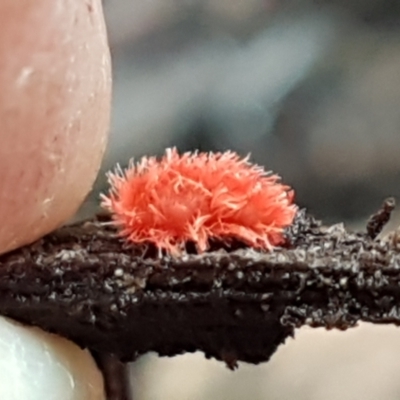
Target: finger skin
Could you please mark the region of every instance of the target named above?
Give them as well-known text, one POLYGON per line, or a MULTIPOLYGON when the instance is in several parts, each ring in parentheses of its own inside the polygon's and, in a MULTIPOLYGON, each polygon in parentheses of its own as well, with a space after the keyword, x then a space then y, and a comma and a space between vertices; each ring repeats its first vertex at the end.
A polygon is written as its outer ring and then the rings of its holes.
POLYGON ((19 400, 105 400, 104 385, 102 376, 89 352, 81 349, 76 345, 66 339, 44 332, 37 328, 28 328, 0 316, 0 399, 19 400))
POLYGON ((106 143, 109 125, 111 88, 110 58, 100 0, 1 0, 0 5, 0 220, 0 254, 34 241, 64 223, 75 213, 90 189, 97 174, 106 143))

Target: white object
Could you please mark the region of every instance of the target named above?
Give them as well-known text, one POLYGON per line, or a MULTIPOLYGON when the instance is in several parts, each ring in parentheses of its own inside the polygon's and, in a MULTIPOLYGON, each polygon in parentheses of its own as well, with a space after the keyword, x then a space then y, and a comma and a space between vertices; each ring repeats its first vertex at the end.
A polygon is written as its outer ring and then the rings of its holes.
POLYGON ((63 338, 43 331, 37 328, 27 327, 0 316, 0 400, 105 400, 104 385, 102 376, 89 352, 81 349, 73 343, 63 338))

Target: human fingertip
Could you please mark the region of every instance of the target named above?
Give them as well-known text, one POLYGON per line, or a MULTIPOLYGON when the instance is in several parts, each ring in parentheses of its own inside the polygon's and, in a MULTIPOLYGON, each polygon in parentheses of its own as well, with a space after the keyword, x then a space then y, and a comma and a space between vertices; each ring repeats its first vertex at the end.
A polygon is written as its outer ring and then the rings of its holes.
POLYGON ((0 399, 19 400, 105 400, 104 382, 101 374, 89 352, 80 348, 75 344, 59 336, 45 332, 36 327, 27 327, 4 317, 0 317, 0 399))
POLYGON ((55 1, 43 0, 28 1, 0 0, 0 57, 2 64, 0 71, 0 221, 0 254, 33 242, 66 222, 75 214, 90 190, 97 175, 106 145, 109 127, 111 96, 111 78, 110 57, 101 0, 86 0, 55 1))

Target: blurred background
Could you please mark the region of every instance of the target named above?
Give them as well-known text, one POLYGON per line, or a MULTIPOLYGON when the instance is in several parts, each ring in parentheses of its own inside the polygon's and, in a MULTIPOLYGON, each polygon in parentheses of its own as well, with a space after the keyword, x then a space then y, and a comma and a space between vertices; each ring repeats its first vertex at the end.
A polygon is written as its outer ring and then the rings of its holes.
MULTIPOLYGON (((351 227, 362 227, 367 217, 378 208, 385 196, 400 196, 400 0, 104 0, 104 4, 114 66, 114 98, 111 137, 102 171, 110 169, 117 161, 125 165, 130 158, 162 153, 166 147, 176 146, 181 150, 235 150, 244 155, 251 153, 253 160, 280 174, 286 182, 296 189, 297 202, 326 222, 344 221, 351 227)), ((305 329, 279 350, 270 363, 257 367, 244 365, 232 374, 220 363, 205 360, 201 354, 165 359, 147 355, 132 365, 132 388, 135 400, 294 399, 324 400, 371 399, 391 400, 400 398, 400 331, 392 327, 373 327, 366 325, 345 333, 305 329)), ((97 203, 97 192, 106 188, 103 172, 87 208, 97 203)))

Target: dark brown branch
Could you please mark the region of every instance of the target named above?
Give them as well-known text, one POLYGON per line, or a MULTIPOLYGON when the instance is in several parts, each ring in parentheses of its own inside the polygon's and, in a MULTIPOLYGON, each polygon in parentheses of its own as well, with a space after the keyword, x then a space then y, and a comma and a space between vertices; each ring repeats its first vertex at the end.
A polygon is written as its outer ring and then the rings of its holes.
POLYGON ((107 400, 133 400, 130 391, 129 376, 128 365, 119 360, 114 355, 108 354, 94 354, 97 363, 103 374, 107 396, 107 400))
POLYGON ((389 221, 392 213, 395 207, 395 198, 389 198, 385 200, 380 210, 376 213, 371 216, 367 224, 367 234, 371 239, 375 239, 382 231, 384 227, 389 221))
POLYGON ((114 355, 124 361, 135 359, 139 355, 150 351, 169 356, 201 349, 207 356, 225 360, 231 368, 239 360, 256 363, 268 360, 279 345, 299 327, 305 325, 344 329, 354 326, 358 321, 400 324, 400 244, 394 235, 390 241, 375 240, 365 233, 351 234, 340 225, 325 228, 301 212, 297 220, 287 233, 289 246, 266 254, 243 248, 235 251, 217 250, 201 255, 185 255, 178 259, 161 257, 140 246, 128 246, 118 239, 114 230, 96 220, 61 229, 30 246, 0 257, 0 313, 62 335, 95 352, 114 355))

